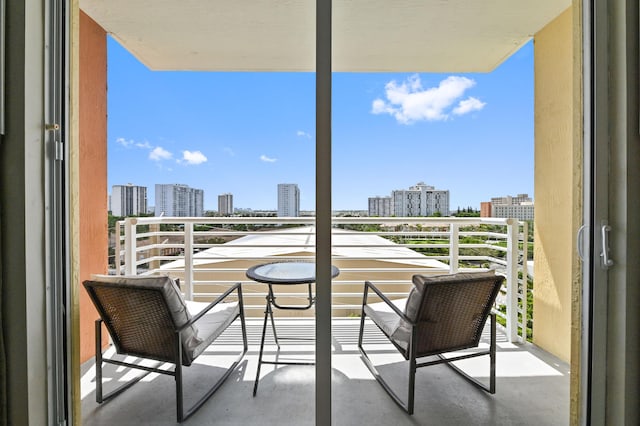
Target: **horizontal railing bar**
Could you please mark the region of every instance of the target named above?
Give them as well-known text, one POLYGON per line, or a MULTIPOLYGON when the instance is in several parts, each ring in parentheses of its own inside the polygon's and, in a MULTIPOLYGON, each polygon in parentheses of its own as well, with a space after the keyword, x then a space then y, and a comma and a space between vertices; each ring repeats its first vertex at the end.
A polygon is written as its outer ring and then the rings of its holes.
MULTIPOLYGON (((351 267, 347 268, 340 268, 341 274, 349 272, 413 272, 420 273, 418 272, 444 271, 448 272, 448 268, 428 268, 423 267, 407 268, 354 268, 351 267)), ((219 272, 224 273, 237 272, 246 273, 246 268, 214 268, 197 268, 197 272, 219 272)), ((486 271, 486 268, 459 268, 462 269, 472 271, 486 271)), ((165 270, 153 270, 157 272, 168 272, 165 270)), ((340 280, 341 279, 337 278, 333 281, 340 280)))
MULTIPOLYGON (((439 218, 435 217, 417 217, 413 218, 405 217, 333 217, 331 222, 335 225, 362 224, 427 224, 431 226, 438 224, 446 225, 450 223, 455 223, 459 225, 476 225, 480 224, 499 225, 507 225, 515 223, 513 219, 503 218, 496 218, 476 217, 470 218, 448 217, 443 217, 439 218)), ((165 224, 181 223, 206 224, 315 224, 315 217, 181 217, 156 216, 152 217, 144 217, 128 218, 135 224, 140 225, 160 223, 165 224)))
MULTIPOLYGON (((444 273, 449 273, 449 268, 430 268, 418 267, 416 268, 341 268, 341 274, 350 273, 368 272, 375 273, 383 273, 387 272, 392 273, 400 272, 415 273, 417 274, 429 272, 444 273)), ((242 273, 246 272, 246 268, 197 268, 197 273, 207 272, 226 273, 242 273)), ((476 272, 487 271, 490 269, 484 268, 458 268, 462 272, 476 272)), ((177 272, 173 270, 167 270, 153 269, 146 272, 155 273, 177 272)), ((343 280, 337 278, 332 281, 342 282, 343 280)), ((194 283, 199 281, 194 281, 194 283)))
MULTIPOLYGON (((242 248, 315 248, 315 244, 222 244, 194 243, 193 246, 200 248, 206 247, 211 248, 233 249, 242 248)), ((408 248, 436 248, 449 249, 449 241, 442 243, 425 243, 421 244, 411 243, 381 244, 366 244, 366 248, 395 248, 399 247, 408 248)), ((151 244, 137 246, 137 251, 141 251, 166 248, 184 248, 184 243, 155 243, 151 244)), ((506 251, 507 248, 490 244, 470 243, 460 243, 458 248, 485 248, 500 251, 506 251)), ((364 244, 332 244, 332 248, 362 248, 364 244)))
MULTIPOLYGON (((385 236, 402 237, 449 237, 450 231, 367 231, 367 234, 385 237, 385 236)), ((194 236, 205 237, 229 237, 255 235, 263 234, 263 231, 193 231, 194 236)), ((154 237, 168 237, 183 236, 184 233, 180 231, 156 231, 152 232, 136 233, 137 239, 146 239, 154 237)), ((465 236, 470 237, 474 236, 479 237, 486 237, 491 236, 506 241, 508 235, 504 234, 498 234, 486 235, 489 233, 479 232, 460 232, 460 236, 465 236)), ((269 234, 272 235, 298 236, 303 235, 310 235, 310 232, 285 232, 271 231, 270 229, 269 234)), ((363 231, 342 231, 338 233, 334 232, 333 234, 343 236, 361 235, 363 231)), ((120 239, 125 239, 123 234, 120 239)), ((503 241, 495 241, 497 243, 503 241)))
MULTIPOLYGON (((377 271, 405 272, 415 270, 419 271, 444 270, 449 271, 449 268, 440 268, 416 265, 414 268, 357 268, 340 268, 340 272, 377 271)), ((384 258, 372 256, 355 256, 347 258, 349 261, 356 260, 365 260, 363 261, 377 260, 391 262, 401 260, 405 261, 428 260, 448 260, 448 256, 426 256, 418 258, 414 257, 406 257, 384 258)), ((303 260, 301 261, 310 261, 309 257, 302 256, 298 257, 286 257, 286 258, 275 256, 264 256, 260 257, 235 257, 232 259, 243 260, 254 260, 258 261, 263 260, 267 263, 267 261, 275 261, 282 262, 303 260)), ((198 271, 213 270, 222 271, 226 268, 217 268, 197 268, 198 271)), ((198 257, 197 260, 229 260, 229 258, 202 258, 198 257)))
MULTIPOLYGON (((230 280, 193 280, 193 285, 204 286, 212 286, 231 285, 237 281, 231 283, 230 280)), ((366 279, 367 281, 371 281, 376 284, 385 285, 396 285, 398 286, 403 285, 407 286, 412 284, 410 281, 389 280, 377 279, 372 280, 366 279)), ((365 278, 358 280, 346 280, 332 279, 332 286, 342 286, 351 285, 364 284, 365 278)), ((260 283, 244 279, 245 280, 239 280, 242 284, 261 285, 260 283)), ((284 286, 288 284, 280 284, 284 286)))
MULTIPOLYGON (((315 249, 315 244, 249 244, 235 245, 196 243, 192 247, 199 248, 219 248, 231 250, 241 248, 296 248, 315 249)), ((394 248, 425 249, 429 248, 450 250, 449 242, 441 244, 436 243, 420 244, 404 244, 400 243, 391 245, 387 244, 369 244, 365 246, 368 248, 394 248)), ((136 253, 144 252, 153 250, 173 248, 184 249, 184 243, 157 243, 155 244, 141 245, 136 247, 136 253)), ((458 249, 488 249, 503 252, 508 250, 504 247, 488 244, 481 244, 462 243, 458 244, 458 249)), ((334 244, 332 248, 362 248, 363 244, 357 245, 346 245, 334 244)), ((121 250, 121 255, 125 253, 125 250, 121 250)))
MULTIPOLYGON (((359 304, 347 304, 341 305, 333 304, 331 308, 335 311, 336 310, 355 310, 360 311, 363 305, 359 304)), ((259 310, 264 311, 266 305, 262 304, 253 304, 255 305, 247 304, 243 304, 244 308, 247 310, 259 310)), ((504 319, 506 315, 499 311, 493 310, 497 316, 504 319)), ((294 318, 285 318, 290 320, 300 319, 300 317, 296 317, 294 318)), ((278 320, 285 319, 283 318, 278 318, 278 320)))
MULTIPOLYGON (((283 256, 272 255, 270 256, 233 256, 232 258, 223 256, 197 256, 194 260, 200 261, 203 260, 274 260, 280 261, 291 260, 309 260, 311 256, 288 256, 284 259, 283 256)), ((385 260, 389 261, 406 260, 416 260, 439 259, 448 260, 448 256, 435 255, 433 256, 402 256, 385 258, 380 256, 349 256, 348 260, 385 260)), ((155 258, 164 258, 169 257, 169 259, 178 260, 183 260, 183 257, 176 257, 172 258, 169 256, 163 257, 159 256, 155 258)), ((149 258, 138 262, 146 263, 150 261, 149 258)))
MULTIPOLYGON (((274 293, 276 298, 291 298, 305 300, 309 299, 305 295, 309 293, 300 292, 300 293, 280 292, 279 291, 274 293)), ((333 299, 348 298, 362 298, 363 294, 362 292, 353 292, 347 293, 333 294, 333 299)), ((266 292, 243 292, 243 298, 259 297, 264 299, 266 292)), ((385 296, 390 297, 404 298, 408 297, 408 292, 385 292, 385 296)), ((194 297, 217 297, 220 295, 216 293, 194 293, 194 297)))

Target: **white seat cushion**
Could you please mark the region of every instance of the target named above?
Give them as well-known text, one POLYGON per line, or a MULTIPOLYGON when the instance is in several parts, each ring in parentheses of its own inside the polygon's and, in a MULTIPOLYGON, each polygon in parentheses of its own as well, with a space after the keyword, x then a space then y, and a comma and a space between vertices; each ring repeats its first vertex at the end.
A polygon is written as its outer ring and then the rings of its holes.
MULTIPOLYGON (((365 313, 382 329, 387 336, 392 336, 401 324, 401 317, 397 315, 387 303, 383 302, 374 303, 365 305, 364 308, 365 313)), ((403 313, 408 299, 405 298, 401 299, 392 300, 392 303, 403 313)))
MULTIPOLYGON (((184 348, 186 352, 183 357, 192 361, 203 352, 233 321, 239 313, 239 306, 238 302, 230 302, 226 303, 219 303, 206 313, 203 317, 196 321, 195 325, 196 333, 196 338, 184 343, 184 348)), ((209 305, 209 303, 203 302, 185 301, 188 312, 193 317, 209 305)))

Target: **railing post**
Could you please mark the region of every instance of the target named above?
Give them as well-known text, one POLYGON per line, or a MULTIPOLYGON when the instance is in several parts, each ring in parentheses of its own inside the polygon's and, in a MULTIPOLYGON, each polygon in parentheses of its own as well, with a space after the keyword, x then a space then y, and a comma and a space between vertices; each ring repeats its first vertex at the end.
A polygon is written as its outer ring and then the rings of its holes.
MULTIPOLYGON (((159 233, 160 229, 160 223, 153 223, 149 225, 149 233, 155 234, 149 239, 154 246, 150 253, 151 258, 157 257, 162 255, 162 251, 159 246, 161 242, 159 233)), ((149 263, 149 270, 154 271, 160 267, 160 260, 154 260, 149 263)))
POLYGON ((137 219, 133 218, 125 218, 125 275, 137 275, 137 254, 136 250, 137 246, 137 238, 136 234, 137 230, 137 219))
POLYGON ((507 337, 511 343, 518 339, 518 247, 518 221, 515 219, 507 219, 507 255, 506 278, 507 283, 506 318, 507 337))
POLYGON ((114 237, 114 259, 115 275, 122 275, 122 261, 121 257, 122 247, 121 236, 122 228, 122 224, 119 220, 115 222, 114 237))
POLYGON ((527 341, 528 305, 528 279, 529 275, 528 264, 528 222, 524 221, 523 224, 523 238, 522 261, 522 278, 523 276, 522 285, 522 319, 521 323, 522 333, 521 339, 523 343, 527 341))
POLYGON ((184 224, 184 255, 185 271, 184 275, 185 281, 185 298, 188 300, 193 300, 193 243, 194 245, 193 236, 193 223, 189 222, 184 224))
POLYGON ((456 223, 450 223, 450 242, 449 253, 450 273, 453 274, 458 272, 459 266, 459 225, 456 223))

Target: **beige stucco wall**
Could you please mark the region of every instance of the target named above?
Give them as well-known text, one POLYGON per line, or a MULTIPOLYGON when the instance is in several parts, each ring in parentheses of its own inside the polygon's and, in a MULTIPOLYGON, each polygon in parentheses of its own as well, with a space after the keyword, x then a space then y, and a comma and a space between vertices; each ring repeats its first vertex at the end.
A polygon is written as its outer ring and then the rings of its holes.
POLYGON ((569 8, 535 35, 535 170, 534 187, 535 193, 534 298, 533 315, 534 321, 533 338, 535 344, 567 361, 571 361, 572 325, 572 297, 578 269, 576 257, 575 236, 581 216, 581 165, 579 121, 576 117, 580 108, 579 86, 575 83, 580 74, 576 72, 574 54, 574 10, 569 8))

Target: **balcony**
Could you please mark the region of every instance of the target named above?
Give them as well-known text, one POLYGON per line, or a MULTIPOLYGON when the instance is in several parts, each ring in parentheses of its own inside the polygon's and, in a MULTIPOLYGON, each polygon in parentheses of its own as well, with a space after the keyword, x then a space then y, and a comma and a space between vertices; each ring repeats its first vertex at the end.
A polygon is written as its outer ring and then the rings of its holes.
MULTIPOLYGON (((473 425, 480 424, 565 425, 569 418, 569 365, 528 343, 520 344, 509 343, 505 333, 498 333, 497 375, 496 394, 491 396, 471 385, 443 364, 419 369, 416 378, 416 410, 413 416, 408 416, 389 398, 364 365, 356 346, 359 320, 354 318, 334 318, 332 326, 333 332, 332 417, 334 425, 473 425)), ((245 360, 216 394, 184 424, 203 425, 314 425, 314 366, 263 366, 257 396, 251 397, 256 369, 262 320, 248 319, 249 351, 245 360)), ((88 361, 82 367, 82 424, 89 426, 118 424, 157 425, 175 425, 175 391, 173 379, 167 376, 148 376, 121 395, 103 404, 96 404, 93 361, 88 361)), ((232 353, 239 351, 241 346, 237 327, 227 331, 199 362, 186 370, 186 399, 198 392, 205 383, 213 383, 232 353)), ((399 390, 406 386, 407 364, 390 345, 386 343, 373 324, 368 324, 366 348, 374 348, 374 362, 384 364, 380 371, 396 378, 393 382, 399 390)), ((313 359, 314 345, 282 341, 280 355, 268 333, 265 359, 313 359)), ((309 318, 277 318, 276 322, 279 334, 313 336, 314 322, 309 318)), ((465 361, 464 368, 478 376, 481 380, 486 379, 488 368, 487 356, 465 361)), ((128 378, 127 373, 108 366, 104 377, 114 382, 128 378)))
MULTIPOLYGON (((533 319, 526 315, 526 295, 532 291, 526 280, 529 249, 527 224, 510 219, 480 218, 337 218, 333 218, 332 261, 342 273, 333 281, 332 359, 333 377, 333 424, 565 424, 569 416, 569 365, 526 341, 526 331, 533 319), (406 297, 412 274, 432 274, 494 269, 508 278, 495 308, 502 320, 498 336, 497 393, 491 396, 471 386, 443 364, 418 370, 415 415, 409 417, 388 397, 363 364, 356 345, 363 283, 366 278, 376 283, 394 298, 406 297)), ((256 372, 266 286, 248 280, 244 274, 251 265, 270 261, 314 259, 314 218, 152 218, 129 218, 116 224, 114 272, 129 274, 167 274, 179 278, 186 298, 211 301, 231 282, 242 282, 248 319, 249 351, 243 363, 216 395, 186 423, 199 424, 314 424, 314 367, 304 366, 263 366, 257 397, 250 396, 256 372)), ((123 395, 104 404, 96 405, 93 360, 83 365, 82 392, 83 424, 93 425, 119 423, 174 424, 174 384, 170 378, 150 375, 123 395)), ((200 362, 189 371, 195 391, 207 380, 214 381, 231 354, 241 348, 237 328, 231 328, 200 362)), ((364 343, 385 375, 390 374, 400 390, 406 382, 407 364, 370 322, 364 343)), ((268 332, 265 359, 314 360, 314 342, 282 341, 280 353, 268 332)), ((313 309, 307 317, 288 317, 275 310, 279 334, 292 337, 314 337, 313 309)), ((461 366, 483 380, 488 374, 488 360, 481 358, 462 361, 461 366)), ((289 291, 278 298, 294 304, 305 298, 305 294, 289 291)), ((113 368, 105 376, 115 383, 128 377, 127 372, 113 368)), ((489 339, 487 329, 482 344, 489 339)))

